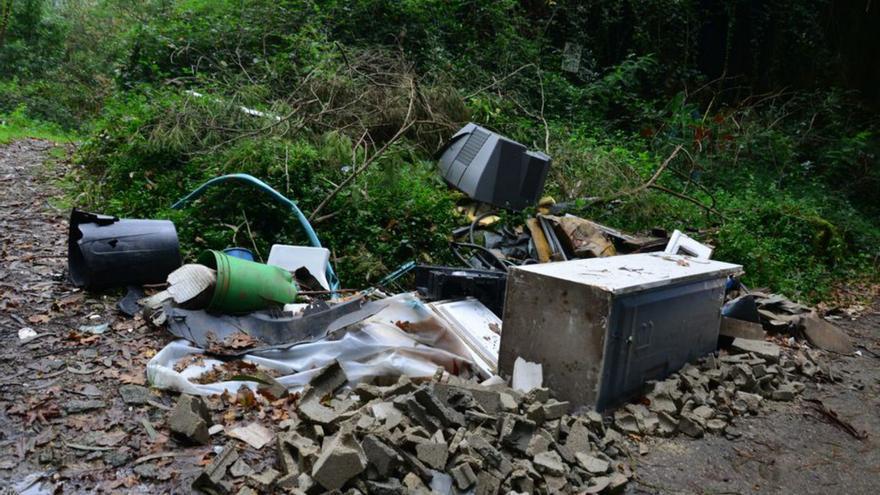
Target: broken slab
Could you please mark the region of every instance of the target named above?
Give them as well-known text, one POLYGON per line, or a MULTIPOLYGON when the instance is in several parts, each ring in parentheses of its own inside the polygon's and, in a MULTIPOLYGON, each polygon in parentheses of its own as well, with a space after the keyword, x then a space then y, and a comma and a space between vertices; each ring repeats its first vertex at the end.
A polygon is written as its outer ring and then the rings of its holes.
POLYGON ((731 345, 731 350, 740 353, 751 353, 771 362, 778 362, 780 354, 780 349, 778 345, 771 342, 760 340, 752 340, 736 338, 731 345))
POLYGON ((462 463, 450 470, 456 485, 461 490, 465 490, 477 482, 477 477, 469 463, 462 463))
POLYGON ((738 338, 750 340, 764 340, 766 333, 761 324, 734 318, 722 316, 719 335, 732 338, 738 338))
POLYGON ((328 490, 335 490, 340 488, 349 480, 364 471, 367 465, 367 457, 360 445, 349 431, 340 431, 324 445, 318 458, 313 467, 311 475, 318 483, 328 490))
POLYGON ((448 457, 448 447, 445 443, 433 442, 424 442, 416 445, 416 453, 419 460, 423 462, 428 466, 441 472, 445 468, 448 457))
POLYGON ((232 482, 226 479, 227 470, 239 460, 237 452, 232 443, 228 443, 222 450, 193 482, 192 486, 195 490, 199 490, 210 495, 224 495, 230 493, 233 488, 232 482))
POLYGON ((322 403, 323 399, 334 392, 340 387, 347 382, 347 378, 339 363, 335 361, 313 377, 303 394, 299 404, 299 413, 311 422, 322 424, 329 424, 336 420, 343 412, 326 406, 322 403))
POLYGON ((838 327, 813 313, 803 318, 802 322, 804 334, 808 341, 814 346, 821 349, 842 354, 852 354, 854 350, 848 336, 838 327))
POLYGON ((585 453, 579 452, 575 454, 578 464, 582 467, 589 473, 592 475, 597 475, 606 473, 610 467, 610 463, 607 461, 585 453))
POLYGON ((546 451, 538 454, 534 457, 533 462, 538 471, 553 476, 564 476, 566 471, 566 466, 557 452, 553 451, 546 451))
POLYGON ((378 475, 384 478, 392 474, 400 463, 400 457, 397 455, 396 451, 375 435, 367 435, 363 440, 361 445, 370 466, 375 469, 378 475))
POLYGON ((252 447, 258 450, 273 440, 275 434, 270 430, 258 423, 254 422, 244 426, 240 426, 227 430, 227 435, 245 442, 252 447))
POLYGON ((206 444, 210 443, 210 436, 208 429, 211 423, 211 417, 206 405, 201 397, 196 397, 186 394, 182 394, 171 413, 168 423, 170 429, 178 438, 187 442, 199 444, 206 444))

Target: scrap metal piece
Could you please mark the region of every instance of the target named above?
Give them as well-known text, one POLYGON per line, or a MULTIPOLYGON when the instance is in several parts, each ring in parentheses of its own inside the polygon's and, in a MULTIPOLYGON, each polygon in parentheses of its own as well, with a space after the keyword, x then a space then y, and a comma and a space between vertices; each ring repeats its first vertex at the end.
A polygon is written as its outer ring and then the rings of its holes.
MULTIPOLYGON (((318 340, 335 331, 370 317, 387 305, 381 301, 367 302, 360 296, 349 301, 331 306, 321 302, 311 305, 300 315, 285 313, 279 318, 265 312, 256 312, 241 316, 211 314, 202 310, 189 310, 178 308, 166 303, 164 308, 167 318, 169 331, 174 335, 188 340, 203 348, 242 333, 246 334, 267 346, 284 346, 318 340)), ((230 349, 228 355, 242 355, 241 349, 230 349)), ((262 347, 246 351, 264 350, 271 347, 262 347)))

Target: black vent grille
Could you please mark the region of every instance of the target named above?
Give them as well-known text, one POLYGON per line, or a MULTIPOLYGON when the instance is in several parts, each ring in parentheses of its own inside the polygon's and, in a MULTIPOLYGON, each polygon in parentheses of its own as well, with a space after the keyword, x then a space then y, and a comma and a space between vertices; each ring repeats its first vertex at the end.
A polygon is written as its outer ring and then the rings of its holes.
POLYGON ((470 164, 487 140, 490 134, 479 129, 476 129, 470 134, 455 160, 467 165, 470 164))

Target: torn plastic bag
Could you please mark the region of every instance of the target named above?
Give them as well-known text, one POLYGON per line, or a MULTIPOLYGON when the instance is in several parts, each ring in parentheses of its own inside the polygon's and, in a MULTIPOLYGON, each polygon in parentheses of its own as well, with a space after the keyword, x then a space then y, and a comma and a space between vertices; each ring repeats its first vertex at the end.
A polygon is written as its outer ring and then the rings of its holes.
MULTIPOLYGON (((277 380, 292 391, 299 391, 319 369, 335 361, 339 361, 351 384, 377 377, 406 375, 412 377, 431 377, 439 367, 452 374, 460 374, 474 369, 468 349, 432 311, 412 294, 401 294, 385 300, 387 305, 374 315, 356 324, 351 325, 319 341, 249 353, 242 357, 244 361, 260 365, 279 374, 277 380)), ((176 390, 185 393, 204 395, 218 394, 227 391, 234 393, 241 385, 254 389, 259 385, 255 382, 225 381, 203 384, 192 381, 223 362, 204 355, 204 351, 180 339, 169 344, 152 358, 147 367, 147 378, 154 387, 176 390), (178 372, 175 365, 193 356, 202 357, 178 372)))

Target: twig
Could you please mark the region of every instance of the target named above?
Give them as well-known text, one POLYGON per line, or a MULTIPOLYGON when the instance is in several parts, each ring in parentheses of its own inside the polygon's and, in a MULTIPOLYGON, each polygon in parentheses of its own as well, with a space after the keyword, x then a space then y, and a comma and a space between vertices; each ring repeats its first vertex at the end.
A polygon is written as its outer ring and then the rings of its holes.
POLYGON ((722 219, 727 220, 725 215, 713 207, 705 205, 696 199, 660 185, 654 184, 650 184, 650 188, 665 192, 674 196, 680 199, 688 201, 702 208, 707 211, 717 215, 722 219))
POLYGON ((247 218, 246 213, 243 209, 242 212, 244 218, 246 229, 255 253, 262 262, 262 257, 259 251, 255 242, 255 239, 251 230, 248 219, 247 218))
POLYGON ((815 399, 806 399, 815 411, 819 412, 826 421, 841 429, 855 438, 859 440, 865 440, 868 436, 867 432, 859 431, 850 423, 840 418, 836 412, 828 408, 822 401, 815 399))
POLYGON ((65 445, 70 448, 78 450, 91 451, 110 451, 115 449, 112 447, 105 447, 86 445, 79 444, 73 443, 66 443, 65 445))
POLYGON ((635 188, 626 191, 622 191, 598 200, 595 202, 600 203, 606 203, 615 200, 622 196, 627 196, 636 194, 654 185, 662 173, 683 148, 682 145, 678 145, 673 151, 661 164, 649 180, 643 184, 635 188))
POLYGON ((516 74, 529 67, 534 65, 533 63, 529 63, 520 67, 509 74, 500 79, 494 81, 490 84, 481 88, 474 92, 463 97, 466 100, 493 87, 508 79, 516 74))

